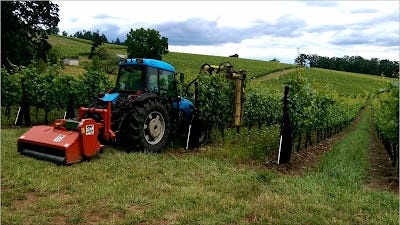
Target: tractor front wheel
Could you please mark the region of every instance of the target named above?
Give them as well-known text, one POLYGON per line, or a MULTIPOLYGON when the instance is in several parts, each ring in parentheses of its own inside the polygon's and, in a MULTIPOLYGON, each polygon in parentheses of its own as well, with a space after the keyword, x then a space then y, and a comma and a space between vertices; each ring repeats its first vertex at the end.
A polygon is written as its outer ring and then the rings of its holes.
POLYGON ((157 101, 153 100, 148 101, 143 103, 143 105, 139 105, 135 106, 132 112, 129 123, 130 128, 129 131, 131 142, 133 146, 146 152, 159 152, 164 146, 167 140, 169 135, 170 125, 168 114, 166 109, 164 105, 157 101))

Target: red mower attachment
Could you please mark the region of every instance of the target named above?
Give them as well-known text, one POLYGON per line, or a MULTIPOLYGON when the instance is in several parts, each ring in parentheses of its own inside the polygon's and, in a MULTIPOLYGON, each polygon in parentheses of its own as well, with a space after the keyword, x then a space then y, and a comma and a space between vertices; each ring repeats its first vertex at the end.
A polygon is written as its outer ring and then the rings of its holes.
POLYGON ((18 145, 18 151, 22 154, 32 156, 38 158, 47 160, 66 165, 81 161, 84 158, 89 158, 97 154, 103 147, 98 140, 99 124, 93 119, 89 118, 78 121, 59 119, 53 122, 51 126, 35 126, 19 137, 17 141, 18 145))

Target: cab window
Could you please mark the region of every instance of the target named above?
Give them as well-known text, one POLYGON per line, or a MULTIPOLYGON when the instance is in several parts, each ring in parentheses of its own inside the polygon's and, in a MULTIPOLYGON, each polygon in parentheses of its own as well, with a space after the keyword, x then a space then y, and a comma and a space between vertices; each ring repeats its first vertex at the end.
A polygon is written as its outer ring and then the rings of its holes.
POLYGON ((173 89, 174 76, 174 72, 164 70, 160 69, 160 96, 165 97, 173 97, 175 96, 174 87, 173 89))
POLYGON ((153 92, 158 92, 158 69, 151 67, 147 67, 147 75, 148 73, 147 80, 147 86, 146 86, 148 91, 153 92))
POLYGON ((117 89, 123 91, 131 91, 144 90, 145 84, 145 72, 143 67, 121 67, 119 71, 119 75, 117 85, 117 89))

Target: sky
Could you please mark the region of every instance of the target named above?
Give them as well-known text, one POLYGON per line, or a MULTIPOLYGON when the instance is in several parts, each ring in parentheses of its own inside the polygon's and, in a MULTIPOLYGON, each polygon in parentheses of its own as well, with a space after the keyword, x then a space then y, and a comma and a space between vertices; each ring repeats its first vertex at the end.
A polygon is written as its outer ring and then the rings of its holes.
POLYGON ((81 30, 98 31, 105 34, 110 42, 118 38, 123 42, 131 29, 135 30, 140 28, 154 29, 160 32, 161 36, 168 38, 169 51, 222 56, 237 54, 242 58, 266 60, 277 59, 282 62, 293 63, 299 53, 332 57, 355 56, 360 56, 366 59, 376 58, 394 61, 399 61, 400 47, 400 30, 399 1, 166 1, 106 1, 52 1, 59 6, 59 15, 60 21, 58 25, 60 32, 66 31, 69 35, 81 30))

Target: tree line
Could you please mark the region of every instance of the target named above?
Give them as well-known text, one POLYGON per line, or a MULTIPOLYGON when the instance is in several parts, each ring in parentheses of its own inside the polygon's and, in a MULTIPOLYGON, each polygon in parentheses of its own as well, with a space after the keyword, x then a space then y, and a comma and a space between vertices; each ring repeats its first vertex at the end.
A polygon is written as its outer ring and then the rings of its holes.
POLYGON ((109 43, 107 38, 104 33, 100 35, 100 32, 98 30, 95 32, 83 30, 82 31, 78 31, 72 36, 74 37, 88 40, 95 41, 98 39, 99 39, 104 43, 109 43))
POLYGON ((380 60, 377 58, 365 59, 360 56, 352 56, 336 57, 332 57, 320 56, 316 54, 300 54, 295 60, 295 64, 306 66, 326 69, 342 71, 375 75, 382 76, 397 78, 399 77, 399 61, 391 61, 386 59, 380 60))
POLYGON ((88 31, 83 29, 82 31, 77 31, 73 34, 68 34, 68 32, 64 31, 62 31, 61 35, 67 37, 74 37, 83 39, 87 40, 96 41, 94 40, 99 39, 104 43, 110 43, 118 45, 125 45, 125 42, 120 40, 118 37, 116 40, 109 41, 105 34, 102 33, 100 36, 100 32, 97 30, 96 32, 92 31, 88 31))

